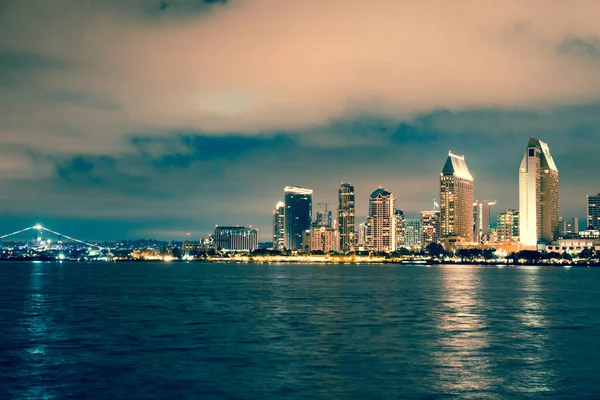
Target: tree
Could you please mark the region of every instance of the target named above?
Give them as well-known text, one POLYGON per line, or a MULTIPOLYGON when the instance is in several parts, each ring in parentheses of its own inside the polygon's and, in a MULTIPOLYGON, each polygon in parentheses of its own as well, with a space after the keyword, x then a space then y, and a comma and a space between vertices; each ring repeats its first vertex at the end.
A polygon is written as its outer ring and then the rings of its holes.
POLYGON ((444 255, 445 251, 443 247, 439 243, 435 243, 431 242, 433 243, 428 244, 425 249, 426 254, 427 254, 432 257, 440 257, 444 255))

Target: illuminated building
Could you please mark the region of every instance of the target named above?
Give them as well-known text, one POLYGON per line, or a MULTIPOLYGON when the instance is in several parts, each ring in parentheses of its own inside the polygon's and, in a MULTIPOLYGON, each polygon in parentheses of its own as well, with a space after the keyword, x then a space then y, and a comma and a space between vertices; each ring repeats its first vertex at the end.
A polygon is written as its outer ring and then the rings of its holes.
POLYGON ((497 236, 499 242, 506 242, 519 241, 519 210, 510 209, 500 213, 497 218, 497 236))
POLYGON ((406 242, 405 233, 405 223, 404 212, 400 209, 395 210, 396 226, 396 249, 400 248, 405 246, 405 240, 406 242))
POLYGON ((312 190, 298 187, 286 186, 284 190, 285 200, 285 226, 284 239, 285 247, 289 250, 302 250, 302 236, 304 232, 310 229, 312 218, 312 190))
POLYGON ((217 250, 228 252, 249 252, 258 248, 258 233, 256 229, 249 227, 216 226, 214 234, 214 242, 217 250))
POLYGON ((310 251, 321 251, 324 253, 336 252, 338 249, 338 232, 332 227, 328 225, 320 225, 316 224, 311 227, 310 232, 310 251))
POLYGON ((440 211, 422 211, 420 215, 421 246, 424 247, 431 243, 440 243, 440 211))
POLYGON ((368 231, 367 227, 367 223, 361 223, 358 225, 357 234, 357 245, 360 247, 365 247, 367 243, 367 231, 368 231))
POLYGON ((464 156, 458 156, 449 151, 449 155, 440 176, 440 237, 449 236, 461 237, 461 241, 469 242, 473 240, 473 206, 474 198, 473 179, 467 167, 464 156))
POLYGON ((356 245, 355 228, 355 198, 354 187, 348 183, 342 183, 338 191, 338 224, 340 244, 340 249, 343 251, 352 251, 356 245))
POLYGON ((283 202, 279 201, 276 205, 273 211, 273 236, 272 240, 274 249, 281 250, 285 247, 285 240, 284 242, 285 234, 285 205, 283 202))
POLYGON ((593 229, 600 229, 600 192, 596 195, 586 195, 587 201, 587 227, 591 227, 593 229))
POLYGON ((474 233, 474 238, 475 242, 482 244, 488 242, 491 234, 491 228, 490 224, 491 220, 491 214, 490 210, 491 206, 498 204, 496 201, 483 200, 483 201, 478 200, 473 203, 474 233))
POLYGON ((381 188, 379 188, 372 193, 369 198, 369 211, 367 233, 368 248, 374 251, 393 252, 396 248, 396 227, 395 204, 395 198, 392 193, 388 192, 381 188))
POLYGON ((414 248, 420 246, 421 242, 421 238, 420 221, 419 219, 407 219, 405 222, 405 246, 410 248, 414 248))
POLYGON ((519 188, 520 238, 521 244, 528 247, 534 247, 540 242, 551 243, 558 235, 559 210, 558 195, 558 171, 547 144, 537 139, 532 137, 528 144, 519 169, 519 188))

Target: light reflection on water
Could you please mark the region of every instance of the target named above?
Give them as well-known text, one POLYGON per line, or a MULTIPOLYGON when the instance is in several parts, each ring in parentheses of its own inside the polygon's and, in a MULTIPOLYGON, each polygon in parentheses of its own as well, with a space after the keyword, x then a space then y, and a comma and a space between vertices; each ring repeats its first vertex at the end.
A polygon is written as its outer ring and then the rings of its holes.
POLYGON ((95 265, 66 263, 59 266, 48 264, 0 265, 0 342, 5 347, 9 368, 4 372, 0 362, 0 399, 81 398, 191 398, 214 399, 229 398, 294 399, 317 398, 491 398, 495 399, 600 398, 595 382, 599 347, 600 311, 596 288, 600 287, 600 270, 461 266, 328 266, 171 264, 95 265))
POLYGON ((493 373, 490 361, 485 349, 489 346, 487 324, 482 314, 485 310, 485 305, 482 301, 480 293, 482 289, 478 268, 473 266, 453 266, 440 268, 440 278, 441 282, 439 311, 437 322, 437 328, 439 332, 439 346, 437 351, 433 352, 439 375, 439 381, 444 393, 452 394, 465 391, 470 392, 479 392, 486 391, 498 384, 498 378, 493 373))

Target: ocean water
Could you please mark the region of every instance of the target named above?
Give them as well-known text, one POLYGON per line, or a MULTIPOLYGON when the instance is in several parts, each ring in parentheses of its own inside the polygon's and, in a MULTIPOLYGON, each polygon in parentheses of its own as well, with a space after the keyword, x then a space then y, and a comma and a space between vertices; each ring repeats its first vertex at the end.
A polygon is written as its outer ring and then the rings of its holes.
POLYGON ((84 264, 72 263, 5 263, 0 263, 0 399, 393 399, 402 398, 429 399, 600 399, 600 268, 439 266, 353 266, 151 263, 84 264))

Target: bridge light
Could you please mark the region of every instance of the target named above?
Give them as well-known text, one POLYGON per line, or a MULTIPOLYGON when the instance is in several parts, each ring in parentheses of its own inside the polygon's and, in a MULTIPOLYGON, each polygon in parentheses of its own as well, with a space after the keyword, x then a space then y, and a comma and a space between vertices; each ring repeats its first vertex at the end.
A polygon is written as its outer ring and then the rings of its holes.
POLYGON ((39 224, 37 224, 33 227, 37 230, 41 230, 44 228, 39 224))

